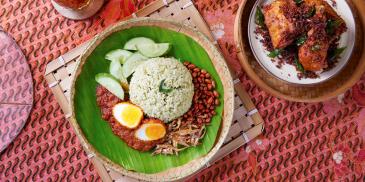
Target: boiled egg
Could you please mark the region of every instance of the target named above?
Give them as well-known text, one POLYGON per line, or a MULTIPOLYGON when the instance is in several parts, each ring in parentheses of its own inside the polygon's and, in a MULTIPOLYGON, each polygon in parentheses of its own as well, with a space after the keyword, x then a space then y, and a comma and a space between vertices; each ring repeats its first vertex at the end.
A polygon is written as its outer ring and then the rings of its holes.
POLYGON ((113 108, 113 117, 123 126, 132 129, 137 127, 140 123, 143 118, 143 111, 137 106, 127 102, 123 102, 116 104, 113 108))
POLYGON ((166 130, 165 126, 161 123, 157 123, 151 122, 150 123, 146 123, 141 125, 136 131, 135 133, 135 137, 143 141, 150 141, 157 140, 163 138, 166 134, 166 130))

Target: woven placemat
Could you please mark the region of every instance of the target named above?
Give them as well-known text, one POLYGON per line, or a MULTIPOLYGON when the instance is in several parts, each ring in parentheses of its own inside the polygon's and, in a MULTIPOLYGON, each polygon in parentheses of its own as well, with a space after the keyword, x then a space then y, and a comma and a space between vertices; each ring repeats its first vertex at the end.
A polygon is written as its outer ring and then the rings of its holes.
MULTIPOLYGON (((257 110, 237 77, 233 74, 236 94, 235 99, 235 111, 233 121, 234 121, 228 136, 224 144, 218 153, 207 166, 207 167, 257 136, 263 131, 263 121, 257 110)), ((85 50, 89 43, 90 42, 86 42, 74 49, 47 64, 45 75, 47 81, 50 87, 66 116, 66 118, 70 117, 71 111, 69 107, 69 103, 71 82, 79 55, 85 50)), ((175 20, 200 30, 212 41, 216 43, 208 27, 191 1, 187 0, 181 0, 177 1, 171 0, 157 0, 126 18, 127 19, 143 16, 165 18, 175 20)), ((101 177, 105 180, 120 180, 123 178, 127 178, 109 169, 105 169, 99 161, 91 154, 89 156, 93 161, 101 177)))

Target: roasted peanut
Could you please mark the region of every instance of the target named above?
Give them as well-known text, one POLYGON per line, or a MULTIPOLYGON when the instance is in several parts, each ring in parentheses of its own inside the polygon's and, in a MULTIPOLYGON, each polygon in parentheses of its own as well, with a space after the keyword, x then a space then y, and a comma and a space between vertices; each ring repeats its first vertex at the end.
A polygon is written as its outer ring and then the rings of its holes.
POLYGON ((219 103, 220 103, 218 99, 215 100, 215 105, 219 105, 219 103))
POLYGON ((195 67, 195 65, 193 64, 189 64, 188 67, 190 69, 194 69, 195 67))
POLYGON ((213 93, 214 97, 218 97, 219 95, 220 94, 216 91, 213 91, 213 93))
POLYGON ((194 94, 192 103, 192 107, 190 109, 183 117, 187 121, 192 122, 196 122, 197 125, 205 124, 209 124, 211 122, 211 118, 217 113, 214 110, 217 105, 219 105, 219 99, 218 101, 219 93, 215 90, 216 86, 214 80, 212 80, 211 76, 206 70, 198 68, 193 64, 184 61, 184 64, 188 69, 192 75, 193 82, 194 86, 194 94))

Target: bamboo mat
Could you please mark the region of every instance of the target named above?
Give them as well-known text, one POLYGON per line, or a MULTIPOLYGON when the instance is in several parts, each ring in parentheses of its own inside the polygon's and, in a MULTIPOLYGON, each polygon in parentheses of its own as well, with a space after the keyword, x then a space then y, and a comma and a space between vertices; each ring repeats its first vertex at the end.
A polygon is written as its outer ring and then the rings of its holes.
MULTIPOLYGON (((233 121, 229 134, 225 142, 219 151, 205 167, 208 167, 218 160, 222 158, 239 147, 250 141, 261 133, 263 129, 263 121, 262 119, 242 84, 236 75, 232 75, 234 79, 235 93, 235 111, 233 121)), ((68 106, 70 95, 71 80, 74 74, 76 64, 81 53, 85 50, 89 43, 90 42, 86 42, 62 55, 56 59, 48 63, 46 67, 45 77, 48 83, 49 88, 52 90, 66 117, 69 118, 72 110, 68 106)), ((126 18, 127 19, 145 16, 150 17, 155 17, 171 19, 178 21, 198 29, 206 35, 212 42, 217 43, 214 39, 208 27, 199 13, 193 4, 190 0, 181 0, 177 1, 173 0, 157 0, 126 18)), ((87 155, 93 162, 99 174, 104 181, 119 181, 132 180, 110 169, 105 168, 92 154, 87 155)))

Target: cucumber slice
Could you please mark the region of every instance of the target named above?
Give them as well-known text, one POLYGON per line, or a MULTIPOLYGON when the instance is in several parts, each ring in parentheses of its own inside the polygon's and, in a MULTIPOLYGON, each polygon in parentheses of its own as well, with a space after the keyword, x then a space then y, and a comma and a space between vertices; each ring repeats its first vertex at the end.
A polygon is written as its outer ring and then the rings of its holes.
POLYGON ((153 57, 157 57, 161 56, 165 54, 169 51, 171 47, 169 43, 162 43, 154 44, 156 43, 150 44, 151 43, 147 43, 143 44, 140 44, 136 45, 139 52, 145 56, 152 58, 153 57))
POLYGON ((137 49, 136 45, 143 44, 148 44, 146 43, 150 44, 155 43, 153 40, 145 37, 136 37, 131 39, 125 44, 123 49, 130 50, 137 50, 137 49))
POLYGON ((148 59, 148 58, 144 56, 137 52, 133 54, 128 58, 123 66, 123 74, 125 78, 127 78, 134 73, 135 69, 146 60, 148 59))
POLYGON ((116 60, 120 61, 121 64, 125 64, 124 63, 128 57, 132 55, 133 54, 129 51, 120 49, 115 49, 117 50, 113 50, 109 52, 105 55, 105 59, 109 60, 111 61, 116 60))
POLYGON ((119 98, 123 100, 124 98, 124 91, 121 85, 118 80, 111 75, 107 73, 100 73, 95 76, 95 80, 101 85, 104 87, 113 94, 119 98))
POLYGON ((123 70, 121 65, 119 61, 117 60, 112 60, 110 64, 109 70, 110 74, 114 76, 115 78, 119 79, 122 85, 122 86, 125 90, 129 90, 129 87, 127 79, 125 78, 123 74, 123 70))

